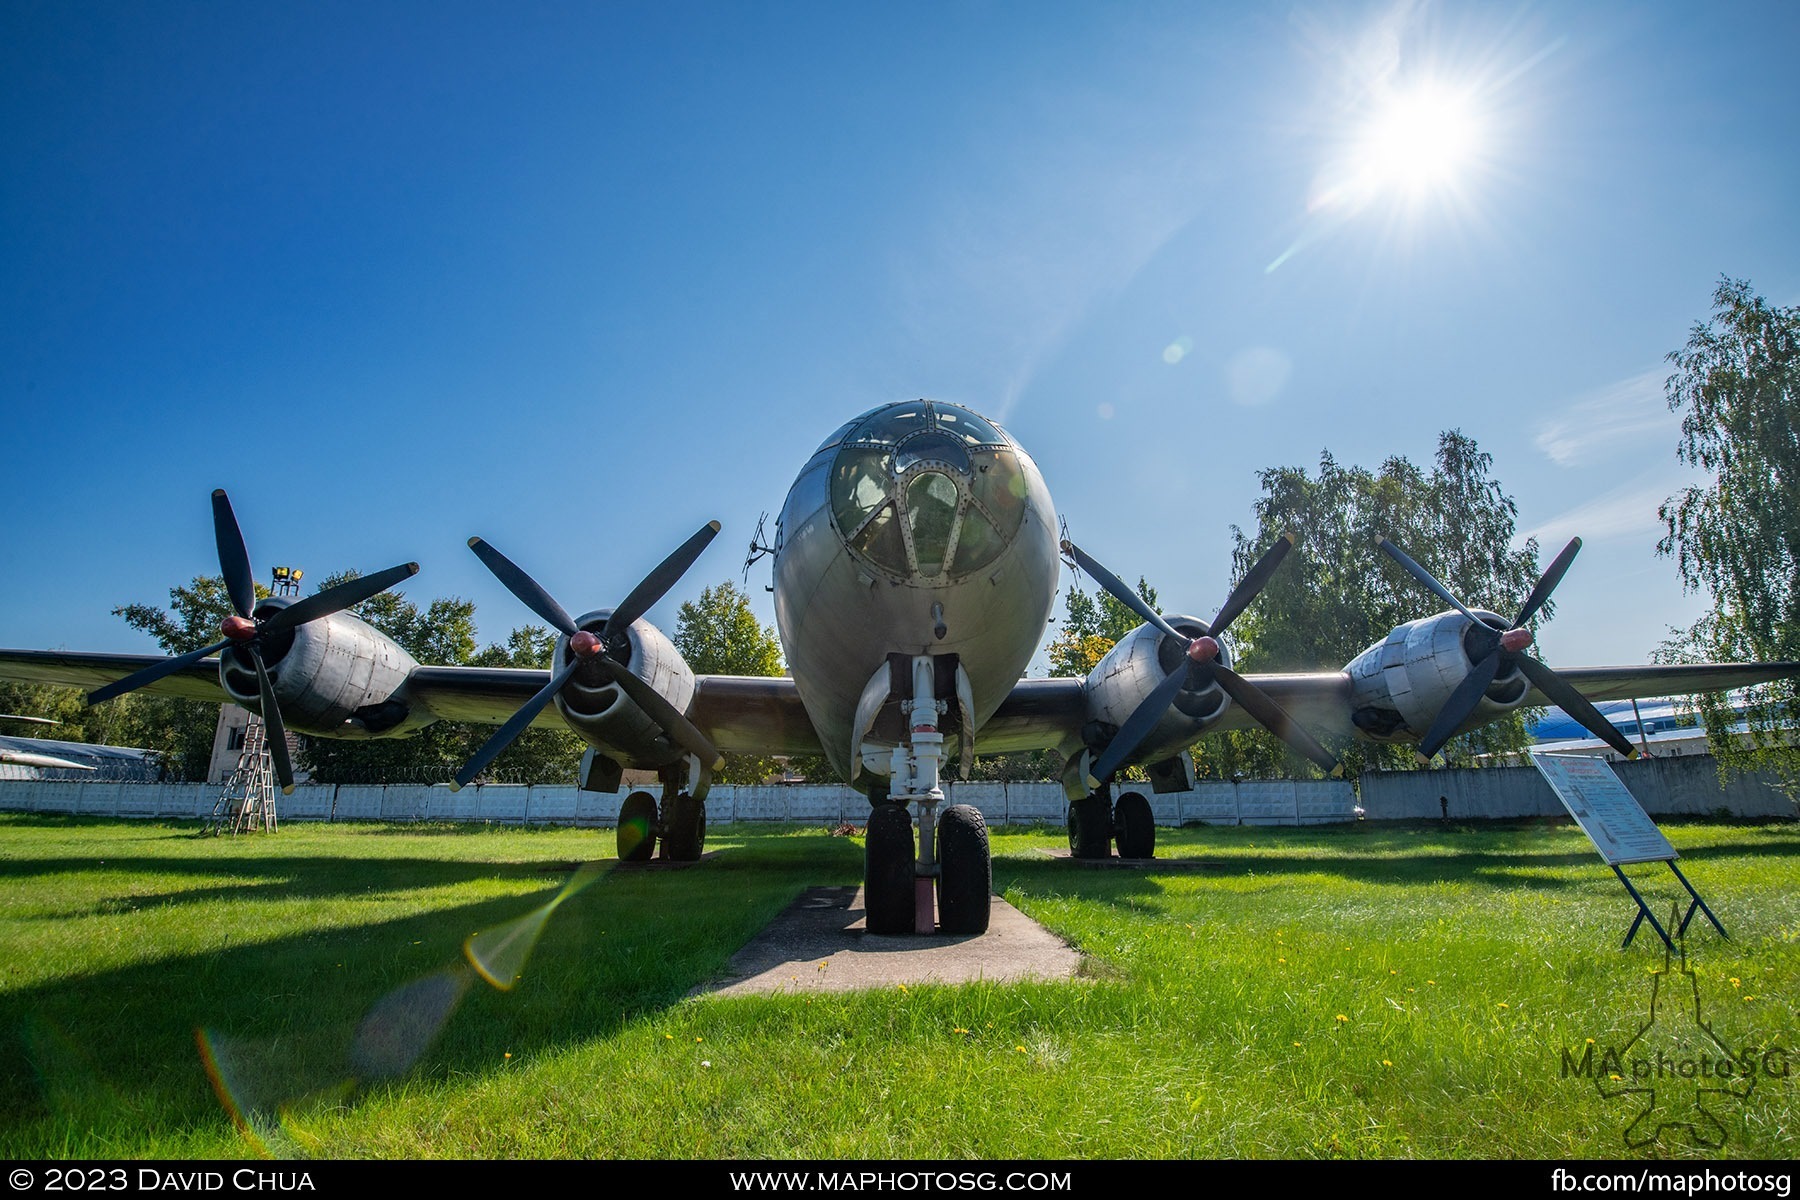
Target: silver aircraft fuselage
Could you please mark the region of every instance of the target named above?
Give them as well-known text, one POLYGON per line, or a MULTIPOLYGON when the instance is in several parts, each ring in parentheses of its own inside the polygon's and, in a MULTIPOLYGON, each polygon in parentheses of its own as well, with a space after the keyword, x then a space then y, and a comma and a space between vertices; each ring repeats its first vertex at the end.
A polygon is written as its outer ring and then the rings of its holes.
MULTIPOLYGON (((967 675, 976 733, 1020 680, 1042 637, 1060 579, 1057 522, 1049 494, 1034 462, 1004 431, 965 407, 922 400, 882 406, 846 424, 814 451, 789 492, 778 523, 773 572, 776 619, 791 676, 829 759, 843 777, 850 779, 858 701, 872 677, 892 656, 953 658, 967 675)), ((898 707, 890 704, 867 741, 889 745, 906 735, 896 724, 898 707)))

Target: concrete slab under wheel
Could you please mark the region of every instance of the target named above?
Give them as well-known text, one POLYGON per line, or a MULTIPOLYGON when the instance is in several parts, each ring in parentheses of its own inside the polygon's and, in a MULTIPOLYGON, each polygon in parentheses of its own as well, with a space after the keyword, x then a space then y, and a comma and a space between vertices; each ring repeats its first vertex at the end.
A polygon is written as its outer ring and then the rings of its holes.
POLYGON ((867 933, 862 888, 847 886, 811 888, 733 957, 723 977, 695 990, 693 994, 818 993, 936 983, 952 985, 980 981, 1010 982, 1026 979, 1067 980, 1075 978, 1082 957, 1055 935, 997 896, 992 898, 989 931, 981 935, 875 935, 867 933))

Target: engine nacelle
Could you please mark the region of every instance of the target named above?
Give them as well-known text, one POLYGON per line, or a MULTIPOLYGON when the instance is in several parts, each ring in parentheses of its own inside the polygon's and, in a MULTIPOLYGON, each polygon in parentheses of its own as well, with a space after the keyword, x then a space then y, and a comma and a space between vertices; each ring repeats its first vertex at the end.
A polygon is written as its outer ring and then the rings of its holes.
MULTIPOLYGON (((683 758, 685 751, 615 683, 598 670, 581 669, 553 700, 573 730, 597 749, 629 768, 651 769, 669 765, 683 758)), ((654 626, 639 618, 625 631, 625 666, 682 712, 686 712, 695 693, 695 675, 667 637, 654 626)), ((612 610, 600 610, 583 615, 576 623, 578 628, 599 634, 612 610)), ((558 639, 554 661, 555 670, 563 668, 570 660, 567 636, 558 639)), ((604 653, 620 662, 610 647, 604 653)))
MULTIPOLYGON (((1451 611, 1398 626, 1381 642, 1363 651, 1345 669, 1351 680, 1352 721, 1363 735, 1380 742, 1417 742, 1426 733, 1448 699, 1474 667, 1465 642, 1474 624, 1462 613, 1451 611)), ((1464 727, 1473 728, 1521 705, 1529 690, 1529 683, 1515 667, 1498 674, 1464 727)), ((1474 613, 1496 629, 1506 629, 1504 619, 1493 613, 1475 608, 1474 613)))
MULTIPOLYGON (((1102 747, 1171 672, 1187 668, 1183 646, 1146 623, 1120 639, 1093 669, 1085 681, 1088 723, 1081 734, 1090 748, 1102 747)), ((1201 689, 1179 691, 1172 705, 1132 757, 1155 762, 1192 744, 1204 729, 1225 712, 1230 700, 1214 680, 1201 689)), ((1164 615, 1170 627, 1193 638, 1209 633, 1206 623, 1187 615, 1164 615)), ((1231 664, 1230 653, 1222 645, 1218 661, 1228 668, 1231 664)))
MULTIPOLYGON (((432 718, 412 719, 412 708, 395 698, 417 664, 415 659, 389 637, 345 611, 311 620, 264 644, 262 653, 286 726, 298 732, 334 737, 362 738, 414 734, 432 718)), ((233 700, 253 711, 261 710, 261 695, 252 660, 244 649, 234 646, 221 652, 220 683, 233 700)), ((257 602, 256 616, 265 616, 291 603, 283 597, 270 597, 257 602)))

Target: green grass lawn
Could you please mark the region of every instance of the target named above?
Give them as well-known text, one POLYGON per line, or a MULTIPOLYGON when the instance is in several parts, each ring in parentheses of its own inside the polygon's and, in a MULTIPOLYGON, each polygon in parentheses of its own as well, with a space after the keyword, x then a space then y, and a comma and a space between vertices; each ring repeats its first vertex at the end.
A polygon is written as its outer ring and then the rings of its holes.
MULTIPOLYGON (((610 873, 611 832, 446 826, 299 825, 231 840, 197 836, 198 825, 3 816, 0 828, 0 1152, 9 1157, 245 1156, 619 1158, 1618 1157, 1636 1153, 1792 1159, 1800 1145, 1796 1080, 1766 1074, 1723 1095, 1665 1077, 1648 1123, 1632 1121, 1653 1102, 1628 1082, 1564 1075, 1563 1052, 1613 1046, 1675 1062, 1718 1039, 1778 1068, 1795 1032, 1800 962, 1800 826, 1668 824, 1686 871, 1733 935, 1724 941, 1697 917, 1687 943, 1695 981, 1662 976, 1662 945, 1647 928, 1627 951, 1618 947, 1633 910, 1623 891, 1571 824, 1160 830, 1160 856, 1203 863, 1198 869, 1097 870, 1047 858, 1062 830, 995 830, 995 888, 1088 955, 1084 977, 1072 983, 911 987, 852 994, 684 999, 804 887, 859 879, 861 841, 811 830, 732 826, 710 831, 711 859, 686 871, 610 873), (497 989, 470 967, 463 945, 474 934, 492 974, 515 985, 497 989), (1627 1147, 1626 1129, 1649 1135, 1664 1133, 1643 1152, 1627 1147), (1659 987, 1659 1019, 1635 1044, 1659 987)), ((1664 912, 1680 891, 1665 867, 1631 869, 1664 912)))

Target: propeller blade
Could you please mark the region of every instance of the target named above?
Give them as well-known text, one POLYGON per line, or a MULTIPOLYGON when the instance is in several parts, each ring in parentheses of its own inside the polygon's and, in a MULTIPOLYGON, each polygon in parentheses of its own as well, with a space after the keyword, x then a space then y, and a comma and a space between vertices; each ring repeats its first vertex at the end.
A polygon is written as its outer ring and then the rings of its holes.
POLYGON ((523 705, 476 753, 455 776, 453 787, 459 789, 466 786, 477 776, 534 720, 537 715, 568 682, 582 664, 582 660, 573 658, 551 681, 523 705))
POLYGON ((1535 614, 1557 586, 1582 545, 1580 537, 1571 540, 1540 578, 1512 623, 1512 628, 1522 627, 1535 614))
POLYGON ((628 627, 659 600, 685 573, 720 530, 721 524, 715 519, 701 528, 643 579, 612 612, 600 634, 602 640, 608 641, 628 627))
POLYGON ((1148 623, 1166 635, 1178 638, 1185 644, 1190 639, 1174 630, 1144 599, 1126 585, 1116 576, 1070 541, 1064 540, 1061 544, 1063 551, 1073 557, 1083 570, 1100 583, 1105 590, 1148 623))
POLYGON ((1457 599, 1443 584, 1386 538, 1382 538, 1379 543, 1380 548, 1386 552, 1421 583, 1451 606, 1479 625, 1486 625, 1457 599))
POLYGON ((217 643, 155 664, 124 678, 105 685, 87 694, 86 701, 90 707, 146 685, 191 665, 231 645, 232 641, 228 639, 217 643))
POLYGON ((1115 734, 1098 760, 1093 763, 1088 779, 1089 786, 1096 788, 1114 774, 1137 749, 1143 740, 1161 720, 1177 696, 1188 673, 1188 668, 1184 663, 1168 676, 1129 716, 1115 734))
POLYGON ((631 699, 635 702, 680 745, 716 771, 723 765, 723 756, 711 740, 654 688, 625 667, 601 655, 594 660, 602 664, 631 699))
POLYGON ((578 631, 575 623, 554 599, 524 571, 479 537, 472 537, 467 541, 470 548, 502 583, 534 612, 565 636, 572 636, 578 631))
POLYGON ((1261 591, 1294 545, 1296 537, 1291 533, 1284 533, 1258 561, 1234 589, 1215 617, 1208 631, 1211 636, 1218 637, 1261 591))
POLYGON ((1476 662, 1470 672, 1448 698, 1419 745, 1419 755, 1428 760, 1434 756, 1476 708, 1487 688, 1497 675, 1500 664, 1500 654, 1496 650, 1488 653, 1476 662))
POLYGON ((278 633, 326 615, 347 609, 384 591, 419 571, 419 563, 406 563, 372 575, 351 580, 304 598, 275 613, 262 623, 263 633, 278 633))
POLYGON ((1328 773, 1336 773, 1339 769, 1338 759, 1264 692, 1242 676, 1223 666, 1214 665, 1210 668, 1220 685, 1232 699, 1259 723, 1301 755, 1309 759, 1328 773))
POLYGON ((1637 757, 1639 751, 1602 713, 1577 690, 1546 665, 1528 655, 1520 654, 1516 657, 1520 669, 1542 693, 1593 733, 1629 759, 1637 757))
POLYGON ((284 794, 292 794, 295 785, 286 739, 285 727, 272 684, 259 650, 253 642, 247 646, 257 675, 267 747, 270 751, 277 780, 284 794))
POLYGON ((251 616, 255 601, 254 576, 243 537, 226 493, 223 489, 216 489, 212 494, 216 543, 221 570, 227 591, 237 615, 247 618, 251 616))

